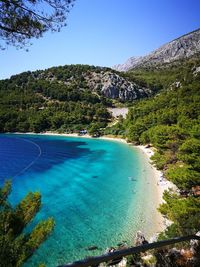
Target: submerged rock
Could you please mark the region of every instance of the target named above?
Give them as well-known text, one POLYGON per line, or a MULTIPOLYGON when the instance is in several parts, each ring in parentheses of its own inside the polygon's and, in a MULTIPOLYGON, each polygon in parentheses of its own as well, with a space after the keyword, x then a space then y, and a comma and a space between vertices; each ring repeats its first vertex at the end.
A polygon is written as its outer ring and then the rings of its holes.
POLYGON ((97 246, 91 246, 87 248, 86 249, 86 250, 91 251, 99 249, 97 246))

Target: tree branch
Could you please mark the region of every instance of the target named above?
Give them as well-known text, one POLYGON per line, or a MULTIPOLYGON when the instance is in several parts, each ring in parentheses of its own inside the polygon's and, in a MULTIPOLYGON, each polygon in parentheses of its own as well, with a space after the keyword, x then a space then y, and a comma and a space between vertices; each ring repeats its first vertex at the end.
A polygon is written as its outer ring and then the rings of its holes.
POLYGON ((31 37, 31 35, 27 33, 19 31, 18 30, 7 27, 4 26, 0 24, 0 29, 5 31, 8 32, 12 33, 16 33, 24 35, 28 36, 26 37, 31 37))
POLYGON ((51 21, 51 19, 49 19, 45 17, 44 17, 37 13, 27 8, 20 5, 15 2, 12 2, 13 5, 24 10, 33 15, 39 19, 49 21, 51 21))

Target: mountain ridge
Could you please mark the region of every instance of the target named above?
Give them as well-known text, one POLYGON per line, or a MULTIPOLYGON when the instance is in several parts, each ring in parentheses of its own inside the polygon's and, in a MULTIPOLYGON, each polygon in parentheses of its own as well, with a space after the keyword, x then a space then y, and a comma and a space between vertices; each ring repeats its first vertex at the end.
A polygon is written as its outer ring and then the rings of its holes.
POLYGON ((131 57, 124 63, 113 66, 113 70, 114 69, 118 71, 128 71, 132 69, 139 68, 157 67, 158 66, 167 63, 171 63, 177 60, 188 58, 200 52, 200 28, 197 29, 184 35, 183 35, 159 47, 159 48, 144 56, 136 57, 131 57))

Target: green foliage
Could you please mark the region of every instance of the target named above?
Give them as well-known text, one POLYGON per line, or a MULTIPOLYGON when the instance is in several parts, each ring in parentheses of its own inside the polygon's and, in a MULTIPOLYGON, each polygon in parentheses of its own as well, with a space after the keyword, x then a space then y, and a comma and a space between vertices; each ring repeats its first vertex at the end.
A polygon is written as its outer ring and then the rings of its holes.
POLYGON ((141 261, 141 257, 140 253, 133 253, 135 254, 126 257, 127 261, 126 265, 127 267, 136 266, 134 265, 141 261))
POLYGON ((176 232, 176 234, 183 235, 192 234, 197 232, 199 227, 199 216, 200 204, 200 200, 199 198, 189 197, 183 199, 174 193, 165 191, 164 195, 164 199, 166 203, 161 204, 159 208, 159 211, 173 221, 176 226, 175 230, 173 225, 170 229, 170 231, 173 237, 173 228, 176 232))
POLYGON ((34 217, 39 210, 41 205, 41 195, 37 192, 35 193, 28 193, 26 197, 16 206, 15 211, 16 216, 18 219, 18 223, 15 224, 15 232, 20 232, 34 217))
POLYGON ((179 150, 179 154, 178 155, 179 159, 183 161, 188 164, 192 165, 195 170, 200 171, 200 140, 193 138, 189 139, 188 139, 180 146, 179 150))
POLYGON ((112 126, 108 127, 104 130, 104 134, 107 135, 111 135, 116 136, 125 137, 126 133, 126 130, 124 126, 123 120, 120 121, 116 124, 112 126))
POLYGON ((165 148, 170 148, 171 144, 176 142, 184 138, 184 130, 175 125, 157 125, 152 127, 146 132, 142 132, 141 137, 139 140, 142 141, 147 141, 147 140, 151 143, 153 143, 156 147, 160 149, 165 148))
POLYGON ((165 152, 162 152, 158 153, 160 152, 155 152, 153 156, 151 158, 152 161, 159 170, 162 170, 165 166, 167 162, 167 159, 164 153, 165 152))
POLYGON ((31 256, 32 252, 37 249, 40 245, 52 231, 52 230, 54 227, 54 222, 53 218, 48 218, 47 220, 39 222, 37 226, 34 228, 30 234, 28 241, 26 243, 26 254, 28 257, 31 256))
POLYGON ((194 77, 193 73, 195 68, 195 67, 199 65, 199 54, 197 54, 195 55, 189 59, 184 59, 176 61, 172 63, 166 63, 159 66, 155 66, 142 68, 140 67, 137 69, 130 70, 130 71, 124 74, 126 78, 127 77, 142 86, 146 86, 149 87, 155 92, 168 88, 173 84, 180 81, 185 80, 188 86, 190 84, 194 77))
POLYGON ((91 71, 96 73, 108 70, 105 68, 101 68, 85 65, 72 65, 62 67, 52 68, 45 71, 27 72, 13 76, 9 79, 0 81, 0 132, 37 132, 50 131, 69 132, 78 131, 82 129, 87 129, 91 123, 102 123, 106 126, 110 119, 110 115, 107 110, 107 106, 111 104, 101 93, 93 92, 88 88, 84 77, 89 75, 91 71))
POLYGON ((88 133, 93 137, 97 137, 101 135, 101 128, 100 130, 101 127, 99 123, 94 123, 93 125, 92 123, 88 130, 88 133))
POLYGON ((142 120, 138 119, 137 122, 131 125, 128 130, 128 135, 127 133, 128 140, 135 141, 137 144, 139 141, 140 135, 145 131, 146 131, 147 128, 145 124, 142 120))
POLYGON ((29 0, 26 1, 22 0, 16 1, 10 0, 12 1, 0 1, 0 38, 4 41, 6 45, 10 44, 15 46, 21 48, 26 45, 30 38, 34 37, 38 38, 42 36, 44 32, 50 30, 54 32, 59 31, 61 27, 65 26, 64 22, 72 5, 73 0, 62 0, 58 1, 54 0, 49 1, 47 0, 33 0, 35 1, 29 0))
POLYGON ((41 206, 41 197, 39 193, 30 193, 14 208, 7 202, 7 198, 11 190, 11 182, 6 182, 0 190, 0 248, 1 246, 0 254, 0 258, 1 266, 13 267, 14 266, 21 266, 34 252, 39 246, 47 237, 52 231, 54 227, 54 221, 52 218, 39 222, 33 230, 29 233, 23 233, 26 226, 35 216, 39 210, 41 206))
POLYGON ((139 101, 133 106, 129 110, 128 116, 124 122, 124 128, 128 129, 127 137, 131 142, 145 144, 150 143, 157 149, 152 159, 157 168, 163 170, 166 177, 170 180, 182 191, 187 193, 188 197, 184 197, 171 193, 165 193, 165 203, 161 205, 159 211, 174 223, 167 228, 161 237, 173 237, 190 233, 194 233, 199 230, 199 223, 198 218, 200 207, 200 198, 193 196, 191 188, 200 185, 200 97, 199 93, 200 87, 200 74, 194 75, 194 70, 200 63, 200 57, 198 56, 185 61, 168 64, 153 69, 142 69, 134 70, 126 74, 131 79, 141 83, 142 86, 147 85, 155 91, 160 93, 149 99, 139 101))
POLYGON ((166 173, 167 178, 170 180, 182 190, 186 189, 187 190, 191 189, 191 187, 195 186, 200 184, 200 177, 199 172, 196 171, 192 169, 189 165, 177 163, 168 167, 168 169, 166 173))
POLYGON ((6 181, 3 188, 0 188, 0 206, 6 207, 8 205, 7 200, 6 202, 8 196, 11 192, 11 181, 6 181))

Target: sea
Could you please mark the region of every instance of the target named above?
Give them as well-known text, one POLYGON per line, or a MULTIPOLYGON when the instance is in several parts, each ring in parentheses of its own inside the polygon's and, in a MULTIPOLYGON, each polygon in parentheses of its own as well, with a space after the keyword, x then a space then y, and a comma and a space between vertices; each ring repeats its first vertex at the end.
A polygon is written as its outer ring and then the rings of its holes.
POLYGON ((39 221, 52 217, 55 221, 55 228, 48 238, 39 247, 23 266, 27 267, 36 266, 43 262, 47 267, 53 267, 75 261, 90 256, 99 255, 105 252, 108 247, 115 247, 122 243, 133 245, 136 232, 140 230, 149 236, 154 234, 154 224, 153 219, 156 214, 156 194, 152 167, 143 153, 137 148, 122 142, 111 140, 104 140, 96 138, 89 138, 58 136, 34 134, 0 134, 0 187, 6 179, 12 179, 12 191, 8 200, 14 206, 18 204, 28 192, 40 192, 42 196, 42 205, 40 210, 25 230, 26 233, 31 231, 39 221), (90 250, 91 246, 97 249, 90 250))

